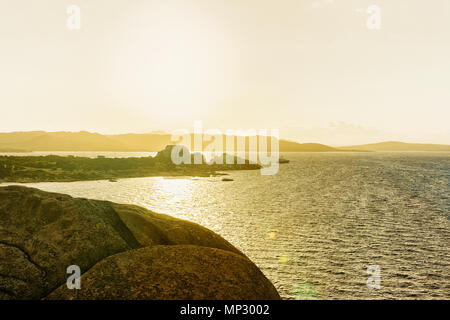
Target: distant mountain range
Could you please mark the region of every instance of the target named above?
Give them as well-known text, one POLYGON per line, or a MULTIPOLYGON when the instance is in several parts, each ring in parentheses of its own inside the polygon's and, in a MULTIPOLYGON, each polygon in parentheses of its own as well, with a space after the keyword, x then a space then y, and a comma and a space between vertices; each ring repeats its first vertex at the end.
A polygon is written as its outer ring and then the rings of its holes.
POLYGON ((96 133, 84 132, 54 132, 34 131, 32 132, 24 132, 0 133, 0 150, 6 150, 11 149, 20 150, 43 151, 137 151, 150 151, 150 152, 162 150, 170 141, 170 135, 166 134, 134 134, 112 135, 104 135, 96 133))
POLYGON ((338 149, 345 150, 349 150, 372 151, 442 151, 450 151, 450 145, 432 144, 426 144, 408 143, 392 141, 384 142, 369 144, 344 147, 338 149))
MULTIPOLYGON (((55 132, 33 131, 26 132, 0 133, 0 152, 55 151, 95 151, 156 152, 164 149, 166 145, 175 143, 171 139, 171 135, 164 133, 134 134, 102 135, 102 134, 86 132, 55 132)), ((301 143, 280 139, 279 144, 280 152, 336 152, 359 151, 450 151, 450 145, 416 144, 412 144, 397 142, 385 142, 373 144, 343 147, 338 148, 316 143, 301 143)), ((248 145, 248 136, 245 141, 248 145)))
MULTIPOLYGON (((102 134, 86 132, 54 132, 35 131, 27 132, 0 133, 0 152, 37 151, 114 151, 137 152, 156 152, 164 149, 166 145, 175 143, 171 139, 171 135, 162 133, 136 134, 102 135, 102 134)), ((279 140, 280 152, 338 152, 343 151, 336 148, 320 144, 312 143, 305 143, 303 144, 285 140, 279 140)), ((246 137, 246 142, 248 145, 248 137, 246 137)))

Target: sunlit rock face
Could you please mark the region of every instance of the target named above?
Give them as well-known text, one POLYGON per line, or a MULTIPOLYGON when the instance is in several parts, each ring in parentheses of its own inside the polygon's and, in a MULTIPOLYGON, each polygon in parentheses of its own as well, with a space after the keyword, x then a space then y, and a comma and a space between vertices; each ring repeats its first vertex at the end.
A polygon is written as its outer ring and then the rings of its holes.
POLYGON ((17 186, 0 188, 0 299, 175 299, 280 299, 273 285, 251 261, 224 239, 211 231, 196 224, 155 213, 137 206, 115 204, 110 202, 84 199, 17 186), (81 289, 69 290, 66 285, 67 277, 67 266, 78 265, 81 270, 81 289))

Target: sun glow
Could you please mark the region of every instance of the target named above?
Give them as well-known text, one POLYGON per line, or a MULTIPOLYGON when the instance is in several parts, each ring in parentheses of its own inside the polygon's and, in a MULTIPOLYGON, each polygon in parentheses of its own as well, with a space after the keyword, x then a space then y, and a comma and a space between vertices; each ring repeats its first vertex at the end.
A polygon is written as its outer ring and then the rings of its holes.
MULTIPOLYGON (((153 192, 157 193, 157 197, 164 200, 168 207, 175 207, 180 206, 180 210, 184 202, 189 201, 193 201, 193 195, 195 194, 196 186, 196 181, 189 178, 153 178, 152 185, 153 192)), ((178 218, 182 218, 181 216, 178 218)))
POLYGON ((118 89, 112 94, 121 95, 128 101, 133 101, 133 105, 138 106, 147 115, 156 112, 163 113, 169 117, 177 117, 196 114, 204 116, 213 109, 215 104, 231 86, 235 61, 229 53, 234 48, 231 41, 222 30, 200 12, 175 10, 168 5, 161 4, 158 8, 144 9, 136 13, 126 23, 128 28, 118 28, 129 30, 125 33, 120 31, 117 43, 105 67, 106 74, 105 81, 113 83, 108 83, 108 87, 118 89))

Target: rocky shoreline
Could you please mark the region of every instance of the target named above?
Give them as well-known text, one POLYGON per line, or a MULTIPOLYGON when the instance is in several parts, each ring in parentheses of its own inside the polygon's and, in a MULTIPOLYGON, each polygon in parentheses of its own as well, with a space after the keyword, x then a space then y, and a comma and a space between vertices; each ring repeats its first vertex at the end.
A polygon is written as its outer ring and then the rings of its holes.
POLYGON ((253 170, 262 169, 259 164, 251 164, 247 159, 238 164, 238 158, 234 157, 233 164, 228 164, 222 159, 222 164, 218 163, 208 164, 202 156, 200 165, 194 163, 194 154, 189 154, 193 164, 174 164, 171 159, 171 153, 174 146, 170 145, 153 157, 129 158, 108 158, 102 157, 92 158, 68 156, 66 157, 53 155, 45 156, 0 156, 0 183, 66 182, 100 180, 116 180, 122 178, 132 178, 162 176, 190 176, 205 177, 223 175, 220 171, 239 170, 253 170))

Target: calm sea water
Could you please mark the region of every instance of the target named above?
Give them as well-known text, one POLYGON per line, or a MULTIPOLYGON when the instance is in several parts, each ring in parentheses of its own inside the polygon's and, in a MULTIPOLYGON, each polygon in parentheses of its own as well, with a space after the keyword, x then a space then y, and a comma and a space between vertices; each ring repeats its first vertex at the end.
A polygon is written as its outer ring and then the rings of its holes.
POLYGON ((114 183, 106 181, 26 184, 43 190, 65 193, 79 197, 86 197, 140 205, 152 210, 196 222, 217 232, 240 249, 254 261, 274 284, 285 299, 423 298, 427 299, 450 298, 450 153, 300 153, 284 155, 292 162, 280 166, 279 174, 272 176, 261 176, 259 171, 238 171, 229 173, 234 182, 222 182, 220 178, 150 178, 124 179, 114 183), (380 272, 381 289, 368 289, 368 266, 376 266, 380 272))

